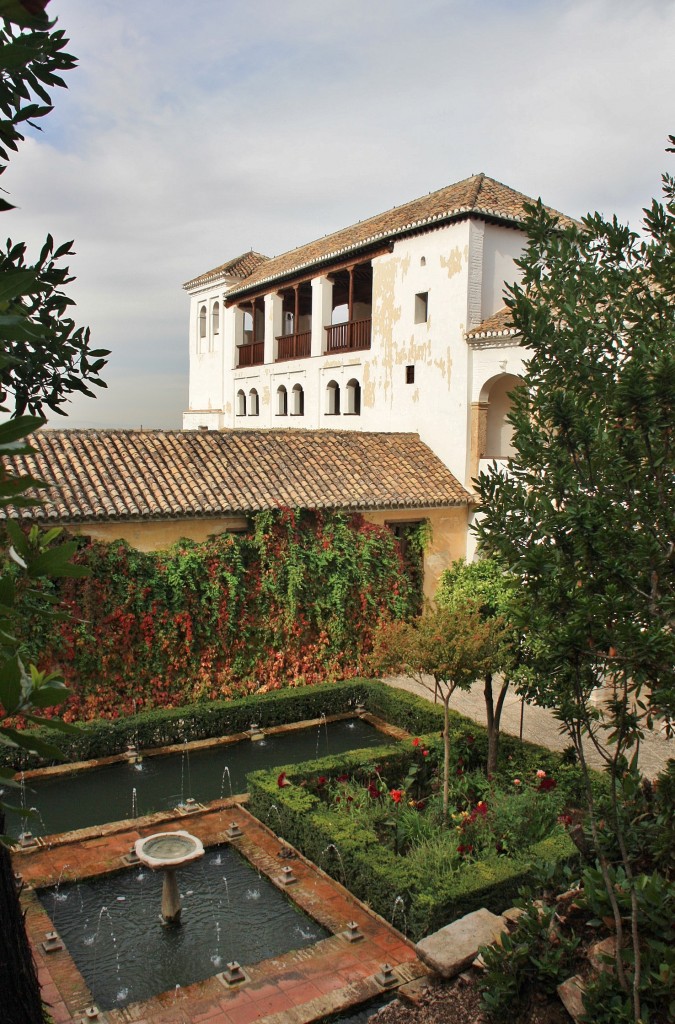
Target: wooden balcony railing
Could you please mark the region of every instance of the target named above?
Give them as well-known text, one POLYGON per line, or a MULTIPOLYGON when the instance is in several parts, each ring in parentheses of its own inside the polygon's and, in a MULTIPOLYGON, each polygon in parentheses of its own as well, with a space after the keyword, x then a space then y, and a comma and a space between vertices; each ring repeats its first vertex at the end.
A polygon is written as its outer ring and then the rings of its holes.
POLYGON ((260 365, 264 364, 264 341, 242 344, 237 347, 237 367, 246 367, 260 365))
POLYGON ((311 355, 311 331, 301 333, 281 336, 277 337, 278 347, 276 361, 308 357, 311 355))
POLYGON ((354 350, 362 350, 369 349, 371 345, 371 329, 372 319, 368 318, 325 327, 327 334, 326 347, 326 352, 331 353, 354 350))

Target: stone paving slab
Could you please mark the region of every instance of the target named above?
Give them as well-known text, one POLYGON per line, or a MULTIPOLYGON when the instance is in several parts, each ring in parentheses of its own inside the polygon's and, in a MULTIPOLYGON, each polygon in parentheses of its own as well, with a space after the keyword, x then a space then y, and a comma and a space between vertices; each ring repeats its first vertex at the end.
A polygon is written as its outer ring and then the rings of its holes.
MULTIPOLYGON (((277 856, 287 845, 235 800, 222 800, 190 816, 189 828, 207 847, 229 841, 224 831, 234 819, 244 834, 231 842, 251 863, 333 935, 313 945, 245 968, 249 981, 229 989, 215 977, 155 997, 143 1003, 107 1011, 99 1018, 109 1024, 184 1024, 185 1020, 216 1024, 303 1024, 345 1010, 377 996, 383 991, 374 978, 386 961, 398 972, 398 984, 408 983, 428 973, 417 957, 413 945, 344 888, 299 854, 289 862, 277 856), (350 920, 356 921, 365 938, 353 945, 340 935, 350 920), (287 888, 277 879, 284 863, 290 863, 298 882, 287 888)), ((81 1020, 85 1009, 93 1000, 68 951, 45 954, 39 944, 53 926, 30 886, 40 887, 121 870, 123 857, 139 837, 186 826, 184 816, 155 814, 110 828, 74 833, 31 850, 17 852, 13 860, 27 887, 21 898, 27 914, 27 925, 41 978, 52 1003, 51 1013, 58 1024, 81 1020)))
POLYGON ((504 919, 500 916, 492 913, 484 907, 465 916, 442 928, 418 942, 415 949, 420 959, 438 974, 447 979, 455 977, 474 961, 481 946, 489 945, 498 940, 505 927, 504 919))

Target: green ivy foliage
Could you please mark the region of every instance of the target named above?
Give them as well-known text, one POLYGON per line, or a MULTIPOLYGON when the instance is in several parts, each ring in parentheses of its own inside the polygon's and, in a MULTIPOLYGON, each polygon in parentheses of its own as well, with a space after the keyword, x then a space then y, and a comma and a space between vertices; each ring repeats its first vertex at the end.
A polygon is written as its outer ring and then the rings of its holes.
POLYGON ((251 534, 220 536, 200 544, 185 539, 166 552, 142 553, 123 542, 83 544, 76 559, 92 573, 86 581, 59 581, 52 586, 72 616, 51 628, 35 620, 27 607, 23 640, 26 653, 45 667, 59 666, 67 675, 73 694, 65 712, 65 718, 115 717, 148 707, 177 706, 196 700, 226 698, 293 685, 312 684, 362 674, 374 627, 381 618, 404 618, 418 613, 421 603, 421 568, 415 575, 405 571, 398 543, 388 529, 368 523, 359 515, 282 510, 257 514, 251 534))

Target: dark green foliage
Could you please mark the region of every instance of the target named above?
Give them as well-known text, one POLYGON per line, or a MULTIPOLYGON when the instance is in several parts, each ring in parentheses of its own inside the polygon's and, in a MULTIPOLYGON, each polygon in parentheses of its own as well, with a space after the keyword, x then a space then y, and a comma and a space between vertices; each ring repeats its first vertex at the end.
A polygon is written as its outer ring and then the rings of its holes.
POLYGON ((553 710, 569 734, 585 776, 584 738, 589 736, 608 773, 607 827, 595 805, 592 786, 587 787, 590 833, 619 945, 630 943, 630 962, 616 961, 617 998, 635 1024, 647 1018, 646 976, 653 972, 640 931, 642 863, 648 851, 644 829, 635 827, 633 809, 638 793, 637 756, 640 738, 657 716, 675 717, 675 348, 675 178, 663 174, 663 204, 654 200, 645 213, 643 236, 597 213, 584 218, 583 226, 562 225, 539 204, 528 208, 528 245, 518 264, 522 275, 507 299, 514 324, 531 354, 522 385, 513 394, 514 454, 507 469, 480 475, 479 488, 483 514, 477 528, 481 548, 508 566, 520 582, 520 619, 528 669, 520 678, 520 691, 553 710), (602 711, 589 698, 601 686, 607 696, 602 711), (617 858, 624 875, 620 893, 613 881, 617 858), (630 901, 625 917, 618 906, 626 892, 630 901))
POLYGON ((557 986, 570 975, 574 955, 579 939, 560 936, 556 927, 555 906, 535 905, 530 904, 519 919, 512 933, 505 931, 501 938, 501 944, 483 948, 481 953, 486 966, 479 983, 483 1005, 494 1022, 520 1021, 534 993, 553 994, 557 986))

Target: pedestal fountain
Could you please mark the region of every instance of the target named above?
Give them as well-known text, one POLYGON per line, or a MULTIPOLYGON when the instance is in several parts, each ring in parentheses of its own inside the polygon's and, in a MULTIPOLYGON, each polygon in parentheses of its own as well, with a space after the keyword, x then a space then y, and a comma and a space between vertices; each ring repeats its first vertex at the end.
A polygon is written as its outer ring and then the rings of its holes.
POLYGON ((159 833, 137 840, 135 844, 135 851, 139 861, 154 870, 162 870, 164 874, 162 894, 161 915, 163 922, 168 925, 180 925, 181 903, 175 871, 186 864, 202 857, 205 851, 200 839, 183 830, 176 831, 159 833))

